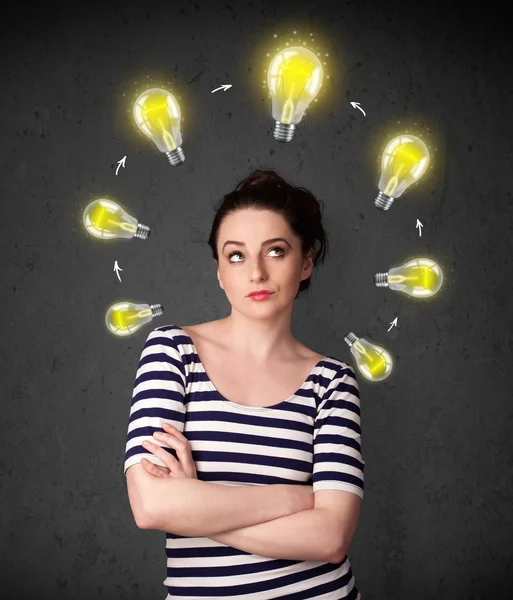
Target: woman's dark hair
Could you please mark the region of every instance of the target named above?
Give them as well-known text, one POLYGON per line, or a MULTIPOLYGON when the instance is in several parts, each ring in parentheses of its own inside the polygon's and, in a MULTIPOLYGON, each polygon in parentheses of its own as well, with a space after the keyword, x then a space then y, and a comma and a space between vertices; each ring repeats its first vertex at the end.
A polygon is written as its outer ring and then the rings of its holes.
MULTIPOLYGON (((291 229, 301 240, 301 250, 304 258, 312 248, 312 258, 314 267, 323 263, 328 247, 328 239, 322 223, 321 203, 324 209, 324 203, 316 199, 312 193, 304 188, 290 185, 273 170, 256 170, 243 180, 237 184, 235 190, 225 195, 220 202, 220 206, 214 208, 216 212, 208 242, 215 260, 218 261, 217 242, 219 229, 224 217, 241 209, 251 208, 259 210, 270 210, 282 215, 287 221, 291 229)), ((310 287, 310 278, 301 281, 295 298, 310 287)))

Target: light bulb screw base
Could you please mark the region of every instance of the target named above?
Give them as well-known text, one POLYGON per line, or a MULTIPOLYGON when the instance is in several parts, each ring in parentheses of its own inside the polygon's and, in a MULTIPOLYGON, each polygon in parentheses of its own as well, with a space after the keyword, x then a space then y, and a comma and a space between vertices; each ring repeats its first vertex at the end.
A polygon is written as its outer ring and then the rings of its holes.
POLYGON ((152 317, 161 316, 163 313, 163 306, 160 304, 152 304, 154 305, 150 305, 150 308, 152 313, 152 317))
POLYGON ((375 206, 380 209, 384 211, 388 210, 392 204, 394 200, 394 198, 385 194, 384 193, 380 191, 375 201, 375 206))
POLYGON ((276 140, 282 142, 288 142, 292 140, 294 134, 295 128, 295 124, 289 124, 281 123, 280 121, 276 121, 273 135, 276 140))
POLYGON ((136 232, 134 233, 134 237, 136 238, 143 239, 143 240, 148 238, 150 234, 150 228, 144 224, 138 223, 136 232))
POLYGON ((177 147, 175 150, 171 151, 165 153, 171 165, 176 166, 180 165, 181 164, 185 161, 185 158, 184 153, 181 147, 177 147))
POLYGON ((348 345, 350 348, 359 338, 353 332, 349 332, 344 338, 344 340, 348 345))
POLYGON ((374 276, 374 282, 377 287, 388 287, 388 272, 384 272, 386 273, 376 273, 374 276))

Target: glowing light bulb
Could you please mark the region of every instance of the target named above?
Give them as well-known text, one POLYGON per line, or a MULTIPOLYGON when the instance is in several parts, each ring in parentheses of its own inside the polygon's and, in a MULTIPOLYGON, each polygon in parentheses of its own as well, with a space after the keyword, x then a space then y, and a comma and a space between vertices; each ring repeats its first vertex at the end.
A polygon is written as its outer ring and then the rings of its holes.
POLYGON ((154 88, 141 93, 134 104, 133 113, 135 121, 140 130, 153 141, 159 150, 166 154, 171 165, 176 166, 182 164, 185 159, 181 146, 182 138, 180 130, 181 112, 178 102, 170 92, 159 88, 154 88))
POLYGON ((163 314, 163 308, 161 304, 156 304, 152 305, 146 304, 139 304, 123 301, 114 304, 110 306, 106 314, 105 320, 108 330, 115 335, 119 337, 125 337, 134 333, 143 325, 148 323, 155 317, 163 314))
POLYGON ((388 377, 392 371, 393 365, 392 358, 388 351, 378 345, 372 344, 364 338, 360 338, 350 331, 344 339, 350 348, 351 352, 355 358, 359 370, 363 376, 372 381, 379 381, 388 377))
POLYGON ((399 267, 395 267, 384 273, 377 273, 374 277, 374 282, 377 287, 388 287, 394 290, 400 291, 415 297, 422 298, 430 297, 437 293, 440 289, 443 281, 443 274, 439 265, 433 260, 426 258, 415 258, 399 267))
POLYGON ((141 224, 133 217, 126 212, 122 207, 112 200, 101 198, 90 203, 83 212, 83 223, 87 231, 92 235, 98 238, 104 239, 123 238, 129 239, 134 238, 147 239, 150 234, 150 230, 148 226, 141 224))
POLYGON ((382 210, 388 210, 396 198, 402 195, 409 186, 420 179, 425 172, 429 163, 429 152, 427 146, 420 138, 407 134, 394 137, 386 147, 382 156, 382 169, 378 187, 380 191, 375 201, 376 207, 382 210))
POLYGON ((274 132, 274 139, 285 143, 292 139, 296 125, 300 122, 304 115, 306 109, 318 93, 321 87, 323 76, 322 64, 316 54, 305 47, 296 46, 281 50, 273 57, 268 68, 267 81, 272 101, 272 115, 276 122, 274 132))

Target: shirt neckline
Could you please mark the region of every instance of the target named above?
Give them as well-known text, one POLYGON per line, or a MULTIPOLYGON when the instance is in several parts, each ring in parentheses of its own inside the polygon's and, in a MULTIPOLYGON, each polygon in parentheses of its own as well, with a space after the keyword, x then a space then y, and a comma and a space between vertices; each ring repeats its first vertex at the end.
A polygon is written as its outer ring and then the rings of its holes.
POLYGON ((206 382, 213 392, 224 402, 234 407, 245 410, 252 411, 256 411, 275 410, 281 407, 297 396, 299 392, 305 388, 315 370, 319 367, 320 364, 329 358, 328 356, 323 356, 312 369, 303 383, 293 394, 283 401, 271 406, 261 407, 254 407, 240 404, 229 400, 216 388, 206 370, 196 347, 191 337, 178 325, 173 325, 173 328, 179 329, 184 337, 188 339, 191 346, 198 359, 198 363, 206 376, 207 381, 206 382))

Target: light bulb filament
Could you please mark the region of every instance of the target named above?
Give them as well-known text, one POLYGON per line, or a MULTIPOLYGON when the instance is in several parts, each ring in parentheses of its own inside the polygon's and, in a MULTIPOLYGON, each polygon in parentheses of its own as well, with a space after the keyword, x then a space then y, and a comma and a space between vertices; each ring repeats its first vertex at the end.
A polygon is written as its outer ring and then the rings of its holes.
POLYGON ((170 151, 175 149, 177 145, 176 144, 174 139, 169 131, 165 130, 163 133, 163 138, 165 143, 167 147, 170 151))
POLYGON ((385 374, 388 364, 385 356, 383 356, 385 350, 370 346, 366 348, 360 343, 357 340, 354 344, 355 348, 361 353, 361 360, 372 377, 379 377, 385 374))
POLYGON ((101 206, 90 215, 91 222, 97 229, 114 233, 120 229, 134 234, 137 229, 137 225, 124 222, 118 216, 101 206))
POLYGON ((399 180, 397 175, 391 178, 386 187, 384 193, 389 196, 393 196, 398 184, 399 180))
POLYGON ((289 124, 291 121, 293 117, 294 109, 294 104, 292 100, 293 99, 289 99, 285 102, 281 119, 281 122, 289 124))
POLYGON ((139 320, 152 315, 151 309, 145 309, 140 311, 128 310, 116 310, 112 311, 111 321, 114 326, 120 329, 124 329, 128 328, 132 325, 139 320))
POLYGON ((110 332, 118 336, 126 336, 131 334, 138 330, 141 326, 151 321, 154 317, 162 314, 163 310, 160 304, 151 305, 145 304, 137 304, 130 302, 120 302, 111 306, 108 310, 105 318, 105 322, 110 332))

